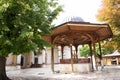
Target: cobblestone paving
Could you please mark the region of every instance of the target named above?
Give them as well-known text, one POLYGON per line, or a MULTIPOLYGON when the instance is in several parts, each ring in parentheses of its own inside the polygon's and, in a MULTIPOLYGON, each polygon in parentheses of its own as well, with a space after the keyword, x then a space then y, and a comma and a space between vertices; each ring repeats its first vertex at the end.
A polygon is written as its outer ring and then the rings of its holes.
POLYGON ((86 73, 75 73, 67 74, 55 73, 53 74, 50 69, 51 68, 32 68, 28 69, 16 70, 7 71, 7 74, 9 77, 10 78, 13 80, 120 80, 120 66, 106 66, 103 71, 98 71, 86 73))

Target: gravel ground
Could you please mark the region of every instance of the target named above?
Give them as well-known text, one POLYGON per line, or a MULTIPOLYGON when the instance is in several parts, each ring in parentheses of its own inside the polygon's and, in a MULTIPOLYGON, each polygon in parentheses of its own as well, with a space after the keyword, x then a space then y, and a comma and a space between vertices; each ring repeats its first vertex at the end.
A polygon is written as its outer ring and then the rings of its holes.
POLYGON ((28 69, 16 70, 7 71, 7 74, 9 77, 10 78, 13 80, 120 80, 120 66, 106 66, 103 71, 97 71, 86 73, 73 73, 67 74, 55 73, 53 74, 49 68, 32 68, 28 69))

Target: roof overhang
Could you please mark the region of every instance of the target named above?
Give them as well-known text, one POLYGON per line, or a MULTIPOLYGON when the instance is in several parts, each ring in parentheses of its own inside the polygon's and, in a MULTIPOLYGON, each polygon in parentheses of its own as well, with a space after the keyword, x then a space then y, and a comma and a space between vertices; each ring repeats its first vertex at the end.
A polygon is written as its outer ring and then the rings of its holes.
POLYGON ((52 33, 45 38, 46 41, 51 42, 55 44, 60 45, 62 44, 67 45, 71 43, 72 44, 87 44, 92 41, 97 42, 99 38, 99 41, 107 39, 112 37, 113 35, 113 34, 108 24, 96 24, 85 22, 79 23, 81 22, 67 22, 63 24, 57 26, 52 29, 52 33))

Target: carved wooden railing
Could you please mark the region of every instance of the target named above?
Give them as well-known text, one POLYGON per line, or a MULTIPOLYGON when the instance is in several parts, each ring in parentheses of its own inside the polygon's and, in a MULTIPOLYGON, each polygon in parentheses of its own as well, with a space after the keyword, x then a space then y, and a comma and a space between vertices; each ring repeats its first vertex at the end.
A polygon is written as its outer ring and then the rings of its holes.
MULTIPOLYGON (((90 60, 90 58, 78 58, 80 59, 75 59, 73 60, 75 64, 88 63, 92 62, 90 60)), ((71 59, 60 59, 60 64, 71 64, 71 59)))

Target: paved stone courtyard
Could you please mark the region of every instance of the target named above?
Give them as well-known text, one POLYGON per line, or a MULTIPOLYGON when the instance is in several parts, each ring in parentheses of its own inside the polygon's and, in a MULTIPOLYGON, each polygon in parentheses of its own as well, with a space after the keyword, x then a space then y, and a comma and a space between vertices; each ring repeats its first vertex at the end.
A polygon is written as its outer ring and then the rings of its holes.
POLYGON ((120 66, 105 66, 103 71, 97 71, 86 73, 74 73, 66 74, 56 73, 52 73, 50 67, 36 68, 22 69, 23 70, 19 69, 16 70, 12 69, 7 71, 7 74, 9 77, 10 78, 13 80, 120 80, 120 66))

